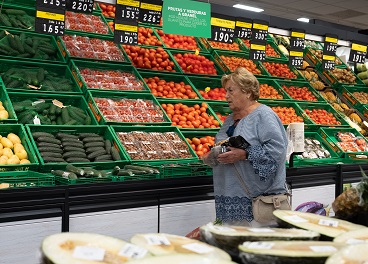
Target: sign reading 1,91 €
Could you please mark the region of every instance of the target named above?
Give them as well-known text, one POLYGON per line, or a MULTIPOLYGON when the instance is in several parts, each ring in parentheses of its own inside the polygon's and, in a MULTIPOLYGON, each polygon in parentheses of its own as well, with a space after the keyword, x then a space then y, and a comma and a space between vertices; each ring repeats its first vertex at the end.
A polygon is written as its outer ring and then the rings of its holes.
POLYGON ((140 4, 139 21, 144 23, 155 24, 160 24, 160 20, 162 15, 162 7, 163 1, 161 0, 142 0, 140 4))
POLYGON ((268 27, 268 22, 259 20, 253 20, 252 36, 251 40, 254 41, 267 43, 268 27))
POLYGON ((64 34, 65 24, 65 9, 55 9, 39 8, 36 12, 35 27, 35 31, 39 33, 54 35, 62 35, 64 34))
POLYGON ((139 19, 140 7, 139 9, 140 4, 140 1, 130 0, 117 0, 116 3, 115 21, 136 21, 139 19))
POLYGON ((250 19, 241 18, 237 18, 236 22, 235 33, 235 37, 238 38, 245 39, 249 39, 251 38, 252 26, 252 20, 250 19))
POLYGON ((138 45, 138 26, 137 22, 133 22, 129 23, 130 22, 124 22, 124 24, 119 24, 121 23, 116 22, 114 26, 115 27, 114 34, 114 42, 120 44, 134 45, 138 45))
POLYGON ((93 11, 94 4, 94 0, 67 0, 67 6, 66 4, 67 10, 69 10, 75 12, 88 13, 92 13, 93 11))
POLYGON ((220 14, 212 13, 211 14, 211 38, 208 40, 213 41, 227 43, 233 43, 234 36, 235 30, 235 21, 232 17, 220 14))
POLYGON ((349 57, 349 61, 356 63, 364 63, 365 61, 366 56, 367 52, 367 45, 364 44, 356 41, 352 41, 352 44, 350 53, 349 57))

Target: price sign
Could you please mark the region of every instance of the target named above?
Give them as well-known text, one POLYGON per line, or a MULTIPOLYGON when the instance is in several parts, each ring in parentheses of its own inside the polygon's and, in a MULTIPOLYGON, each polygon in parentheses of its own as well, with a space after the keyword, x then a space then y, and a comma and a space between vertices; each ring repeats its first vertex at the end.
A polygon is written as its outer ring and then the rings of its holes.
POLYGON ((57 9, 50 10, 44 9, 42 10, 36 10, 35 29, 36 32, 44 34, 57 35, 62 35, 64 34, 65 24, 65 10, 55 10, 57 9))
POLYGON ((290 50, 297 51, 304 51, 305 45, 305 32, 302 30, 292 30, 291 34, 290 43, 290 50))
POLYGON ((232 17, 226 16, 219 14, 212 13, 211 16, 211 38, 208 40, 213 41, 227 43, 233 43, 234 36, 235 30, 235 21, 232 17))
POLYGON ((352 44, 350 53, 349 57, 349 61, 356 63, 364 63, 365 61, 366 56, 367 52, 367 45, 365 45, 362 43, 361 43, 354 41, 352 44))
POLYGON ((115 21, 137 21, 139 18, 140 8, 140 1, 130 0, 117 0, 115 16, 115 21))
POLYGON ((336 56, 335 55, 335 51, 336 53, 338 39, 336 35, 328 35, 326 34, 324 42, 324 45, 323 54, 328 55, 336 56))
POLYGON ((65 9, 66 5, 66 0, 36 0, 36 7, 43 7, 55 9, 65 9))
POLYGON ((303 62, 303 52, 301 51, 290 51, 289 58, 289 65, 298 68, 302 68, 303 62))
POLYGON ((239 19, 239 17, 236 21, 235 28, 235 37, 238 38, 245 39, 249 39, 251 38, 252 28, 252 20, 249 19, 249 20, 242 18, 244 19, 239 19))
POLYGON ((142 0, 140 4, 139 21, 142 22, 152 24, 159 24, 162 14, 162 7, 163 1, 161 0, 142 0))
POLYGON ((335 66, 335 56, 327 55, 323 55, 322 66, 323 70, 333 70, 335 66))
POLYGON ((252 33, 252 41, 256 41, 265 43, 267 42, 268 28, 268 23, 265 21, 258 20, 254 20, 253 22, 252 33))
POLYGON ((123 24, 115 23, 114 38, 114 42, 118 44, 137 45, 138 45, 138 27, 137 23, 133 24, 123 24))
POLYGON ((249 54, 249 59, 251 60, 260 61, 264 61, 265 59, 266 54, 265 52, 266 48, 265 44, 259 44, 251 43, 249 54))
POLYGON ((67 0, 67 6, 66 4, 67 10, 69 10, 74 12, 91 13, 93 12, 94 0, 67 0))

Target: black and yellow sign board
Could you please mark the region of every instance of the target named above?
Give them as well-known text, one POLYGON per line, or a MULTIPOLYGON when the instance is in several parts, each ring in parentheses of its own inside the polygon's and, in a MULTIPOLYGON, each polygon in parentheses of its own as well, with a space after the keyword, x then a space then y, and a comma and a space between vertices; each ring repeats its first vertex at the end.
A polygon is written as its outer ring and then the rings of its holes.
POLYGON ((116 1, 115 22, 126 21, 134 21, 132 22, 138 21, 139 17, 140 9, 140 1, 132 0, 118 0, 116 1))
POLYGON ((140 3, 139 17, 139 21, 144 23, 155 24, 160 24, 160 20, 162 16, 162 9, 163 1, 161 0, 142 0, 140 3))
POLYGON ((92 13, 93 11, 94 4, 94 0, 67 0, 66 6, 67 10, 75 12, 88 13, 92 13))
POLYGON ((65 27, 65 8, 55 9, 46 8, 42 7, 38 7, 36 11, 35 26, 35 31, 39 33, 45 34, 56 35, 56 36, 65 34, 64 33, 65 27))
POLYGON ((114 42, 118 44, 134 45, 138 45, 138 23, 136 22, 125 22, 124 24, 122 23, 115 23, 114 26, 115 30, 114 31, 114 42))
POLYGON ((215 13, 211 13, 211 21, 210 19, 211 27, 211 38, 208 40, 213 41, 227 43, 233 43, 234 36, 235 32, 235 22, 236 24, 235 18, 228 16, 220 14, 215 13))
POLYGON ((367 45, 361 42, 356 41, 352 41, 352 44, 350 52, 349 59, 350 62, 359 63, 364 63, 365 61, 366 56, 367 52, 367 45))
POLYGON ((235 28, 235 37, 238 38, 245 39, 249 39, 251 38, 252 28, 253 23, 251 19, 242 18, 238 18, 236 19, 235 28))
POLYGON ((259 61, 265 61, 266 54, 265 52, 266 48, 266 44, 260 43, 251 43, 250 48, 249 54, 249 58, 250 60, 259 61))
POLYGON ((257 42, 262 42, 266 43, 267 42, 268 28, 268 23, 267 21, 259 20, 253 20, 251 40, 257 42))

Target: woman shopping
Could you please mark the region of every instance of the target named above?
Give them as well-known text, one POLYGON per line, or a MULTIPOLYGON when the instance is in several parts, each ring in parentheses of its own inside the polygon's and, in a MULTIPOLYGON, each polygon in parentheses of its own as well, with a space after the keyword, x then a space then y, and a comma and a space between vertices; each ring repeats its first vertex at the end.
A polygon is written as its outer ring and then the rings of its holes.
POLYGON ((217 156, 217 165, 213 167, 213 175, 216 210, 216 218, 226 224, 234 224, 252 226, 262 226, 275 224, 272 222, 264 223, 264 221, 256 222, 253 216, 252 199, 261 195, 265 196, 286 193, 285 181, 286 177, 286 168, 285 163, 286 159, 287 143, 286 133, 281 121, 271 108, 258 102, 259 96, 259 83, 255 76, 244 68, 240 67, 231 74, 222 76, 222 84, 226 91, 226 99, 232 112, 227 118, 216 136, 216 143, 226 141, 230 137, 241 136, 247 144, 241 148, 227 147, 225 151, 217 156))

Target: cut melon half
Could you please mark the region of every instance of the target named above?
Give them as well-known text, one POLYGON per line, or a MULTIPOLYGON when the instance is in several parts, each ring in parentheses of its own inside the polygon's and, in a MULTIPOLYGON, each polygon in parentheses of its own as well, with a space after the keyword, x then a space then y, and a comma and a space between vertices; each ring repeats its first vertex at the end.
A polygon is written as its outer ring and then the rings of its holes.
POLYGON ((146 234, 140 234, 134 235, 131 239, 131 243, 147 249, 152 255, 158 256, 162 255, 183 254, 194 254, 209 257, 219 258, 227 260, 232 260, 229 254, 222 250, 197 240, 190 239, 186 237, 161 233, 148 233, 146 234))
POLYGON ((272 213, 275 215, 280 226, 285 227, 290 227, 288 226, 296 227, 308 230, 317 232, 325 236, 330 238, 334 238, 346 232, 362 229, 367 227, 360 225, 354 224, 347 221, 328 217, 315 214, 295 211, 283 210, 276 210, 272 213))
POLYGON ((135 264, 235 264, 235 262, 218 258, 211 258, 203 256, 196 255, 190 254, 175 254, 177 255, 158 256, 150 258, 132 261, 128 263, 135 264))
POLYGON ((368 243, 368 228, 364 228, 366 229, 361 229, 344 233, 336 237, 336 238, 332 241, 340 243, 353 244, 368 243))
POLYGON ((362 244, 350 245, 345 247, 339 251, 330 256, 325 263, 328 264, 368 264, 368 243, 366 243, 362 244))

